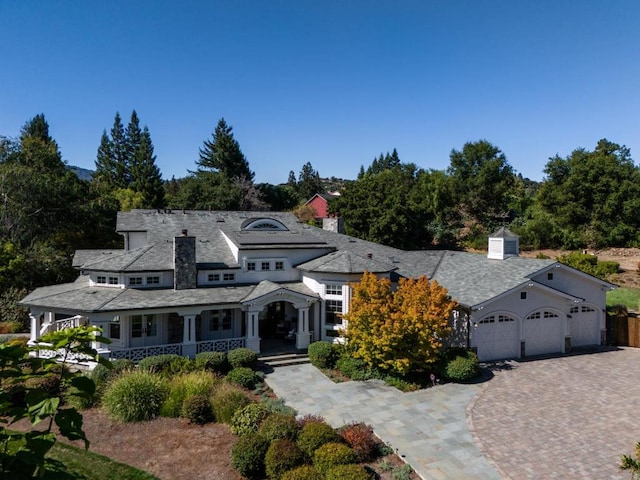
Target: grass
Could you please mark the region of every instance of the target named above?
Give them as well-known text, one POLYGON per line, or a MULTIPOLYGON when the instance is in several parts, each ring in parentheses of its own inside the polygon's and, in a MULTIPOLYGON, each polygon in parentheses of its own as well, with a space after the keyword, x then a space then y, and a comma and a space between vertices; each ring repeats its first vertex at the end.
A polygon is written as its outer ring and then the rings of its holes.
POLYGON ((624 305, 630 310, 638 311, 640 299, 640 288, 621 287, 607 292, 606 299, 606 303, 607 307, 612 307, 620 304, 624 305))
POLYGON ((43 478, 47 480, 109 480, 113 479, 126 480, 159 480, 156 476, 130 466, 112 460, 107 457, 66 444, 57 442, 47 456, 47 470, 43 478))

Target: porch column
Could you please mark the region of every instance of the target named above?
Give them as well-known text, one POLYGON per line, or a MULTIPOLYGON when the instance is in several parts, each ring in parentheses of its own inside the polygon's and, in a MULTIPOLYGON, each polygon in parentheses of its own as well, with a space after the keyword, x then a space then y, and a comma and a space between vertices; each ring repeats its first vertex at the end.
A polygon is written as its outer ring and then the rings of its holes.
POLYGON ((186 314, 182 317, 184 318, 183 333, 182 351, 182 355, 187 357, 194 358, 197 352, 196 339, 195 323, 197 314, 186 314))
POLYGON ((29 343, 35 343, 37 340, 39 336, 40 330, 40 323, 38 318, 32 313, 30 313, 29 316, 31 321, 30 334, 30 338, 29 343))
POLYGON ((304 349, 308 348, 310 342, 309 337, 309 307, 298 308, 298 325, 296 339, 296 349, 304 349))
POLYGON ((259 321, 259 316, 260 310, 248 310, 246 317, 246 347, 256 352, 256 353, 260 353, 259 321))

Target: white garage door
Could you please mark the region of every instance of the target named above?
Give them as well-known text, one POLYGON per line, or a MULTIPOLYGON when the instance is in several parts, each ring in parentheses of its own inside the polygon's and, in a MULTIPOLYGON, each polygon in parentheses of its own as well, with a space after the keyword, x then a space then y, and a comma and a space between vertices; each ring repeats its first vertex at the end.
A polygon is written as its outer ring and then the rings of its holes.
POLYGON ((473 335, 472 344, 477 347, 478 356, 481 361, 486 361, 510 358, 519 358, 520 348, 518 323, 514 318, 503 315, 494 315, 485 318, 478 322, 477 327, 474 327, 472 334, 473 335))
POLYGON ((564 348, 563 324, 562 319, 558 314, 550 311, 539 311, 528 316, 524 321, 525 356, 562 352, 564 348))
POLYGON ((570 315, 572 316, 568 320, 569 332, 571 336, 571 346, 592 345, 600 344, 600 325, 597 312, 594 308, 582 305, 571 308, 570 315))

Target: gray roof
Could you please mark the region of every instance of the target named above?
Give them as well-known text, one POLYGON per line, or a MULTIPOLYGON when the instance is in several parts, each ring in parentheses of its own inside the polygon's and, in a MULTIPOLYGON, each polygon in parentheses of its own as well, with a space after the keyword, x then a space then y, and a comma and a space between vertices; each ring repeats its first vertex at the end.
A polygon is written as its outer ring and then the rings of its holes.
POLYGON ((318 295, 301 282, 282 284, 275 283, 267 280, 263 280, 243 299, 243 302, 250 302, 281 290, 287 290, 297 294, 301 294, 307 296, 307 297, 318 298, 318 295))
POLYGON ((110 287, 90 287, 87 276, 80 276, 75 282, 66 284, 43 287, 37 289, 22 300, 22 303, 34 307, 43 307, 71 312, 104 312, 130 310, 172 308, 176 307, 239 303, 268 294, 268 284, 276 285, 278 289, 284 289, 311 297, 318 298, 316 294, 300 282, 285 284, 272 284, 272 282, 264 282, 258 285, 228 286, 180 290, 168 289, 125 289, 110 287))
MULTIPOLYGON (((556 261, 513 257, 502 260, 490 260, 483 254, 439 250, 427 251, 405 251, 303 224, 292 213, 274 212, 222 212, 135 210, 118 214, 117 228, 119 232, 146 231, 150 244, 128 252, 121 250, 97 250, 77 251, 73 264, 85 270, 110 271, 156 271, 173 269, 173 238, 186 229, 189 235, 196 238, 196 258, 199 268, 239 268, 225 237, 231 240, 238 249, 302 248, 317 252, 316 258, 298 265, 299 270, 325 273, 358 274, 367 271, 410 277, 425 275, 447 288, 451 296, 460 303, 470 307, 487 301, 526 282, 530 277, 556 261), (286 227, 285 231, 242 230, 250 219, 273 218, 286 227)), ((38 289, 23 300, 23 304, 55 307, 72 305, 80 310, 92 311, 169 306, 239 302, 270 288, 282 288, 270 282, 252 286, 223 287, 176 291, 172 289, 148 290, 92 287, 77 283, 38 289)), ((503 227, 493 235, 509 237, 514 235, 503 227)), ((303 286, 299 286, 300 293, 315 295, 303 286)), ((297 288, 287 284, 287 288, 297 288)))
POLYGON ((501 228, 489 236, 491 238, 519 238, 519 236, 515 234, 505 227, 503 225, 501 228))

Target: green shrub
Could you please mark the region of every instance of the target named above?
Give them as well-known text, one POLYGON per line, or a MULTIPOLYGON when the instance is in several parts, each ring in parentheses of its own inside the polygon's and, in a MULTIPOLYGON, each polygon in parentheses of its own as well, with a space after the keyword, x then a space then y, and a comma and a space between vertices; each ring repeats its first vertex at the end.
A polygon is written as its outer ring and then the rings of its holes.
POLYGON ((266 406, 261 403, 250 403, 235 412, 230 423, 231 431, 237 435, 242 435, 254 433, 257 431, 261 424, 269 414, 266 406))
POLYGON ((280 413, 272 413, 263 421, 258 430, 258 434, 271 441, 278 439, 288 439, 294 441, 296 440, 300 429, 294 416, 280 413))
POLYGON ((353 464, 347 464, 343 465, 338 465, 328 469, 323 480, 372 480, 373 476, 363 467, 361 465, 353 464))
POLYGON ((235 412, 246 406, 250 402, 245 393, 241 388, 235 385, 227 383, 223 383, 215 386, 213 393, 210 398, 215 420, 221 423, 230 424, 235 412))
POLYGON ((112 381, 107 387, 103 396, 102 403, 111 417, 123 422, 131 422, 149 420, 156 417, 159 413, 167 393, 166 381, 157 375, 142 371, 134 370, 123 374, 112 381))
POLYGON ((232 369, 239 368, 243 367, 248 368, 255 370, 257 366, 257 354, 253 350, 246 348, 238 348, 230 351, 227 355, 228 361, 232 369))
POLYGON ((101 364, 97 364, 88 376, 94 381, 98 392, 102 391, 111 380, 124 371, 132 370, 135 366, 131 360, 125 359, 117 359, 111 362, 112 369, 110 369, 101 364))
POLYGON ((176 360, 180 361, 182 357, 176 354, 164 354, 162 355, 156 355, 143 358, 137 365, 140 370, 152 373, 171 373, 171 363, 176 360))
POLYGON ((308 354, 311 364, 318 368, 325 369, 330 369, 334 368, 337 360, 336 353, 332 343, 325 341, 319 341, 310 344, 308 348, 308 354))
POLYGON ((277 439, 271 442, 265 456, 265 468, 268 479, 278 480, 285 472, 303 464, 305 460, 305 455, 294 442, 289 439, 277 439))
POLYGON ((323 423, 312 422, 304 425, 299 433, 297 443, 301 450, 311 458, 313 458, 313 453, 317 448, 326 443, 339 441, 339 437, 330 425, 323 423))
POLYGON ((227 380, 231 382, 239 385, 247 389, 252 390, 255 388, 256 384, 261 381, 261 377, 253 370, 247 367, 238 367, 231 370, 226 376, 227 380))
POLYGON ((313 454, 313 463, 317 470, 322 473, 326 473, 328 470, 337 465, 342 465, 351 464, 356 462, 356 456, 353 450, 345 444, 336 442, 329 442, 318 447, 313 454))
POLYGON ((207 371, 195 371, 192 372, 174 376, 169 383, 169 389, 167 397, 161 408, 161 415, 167 417, 178 417, 182 413, 184 400, 190 396, 199 395, 203 395, 207 397, 211 395, 215 381, 213 375, 207 371))
POLYGON ((229 370, 229 364, 226 353, 222 352, 201 352, 196 355, 195 360, 195 364, 197 368, 211 371, 222 374, 226 374, 229 370))
POLYGON ((295 468, 284 473, 281 478, 283 480, 324 480, 324 477, 319 473, 315 467, 308 465, 305 465, 295 468))
POLYGON ((267 440, 259 436, 250 434, 241 436, 232 448, 231 460, 232 466, 244 477, 248 479, 259 479, 264 478, 265 472, 265 456, 270 443, 267 440))
MULTIPOLYGON (((25 336, 21 336, 19 337, 14 337, 7 340, 6 344, 9 346, 20 346, 27 349, 28 345, 29 337, 25 336)), ((15 322, 11 322, 9 323, 13 323, 15 322)))
POLYGON ((378 375, 374 372, 365 364, 363 360, 346 355, 342 355, 338 360, 335 367, 346 376, 357 381, 362 381, 378 377, 378 375))
POLYGON ((289 415, 294 417, 297 415, 297 411, 293 408, 285 404, 284 400, 280 399, 275 399, 268 397, 263 397, 262 401, 267 407, 270 413, 280 413, 289 415))
POLYGON ((446 368, 446 375, 450 380, 460 382, 469 380, 477 376, 480 372, 479 361, 477 356, 475 353, 468 351, 465 356, 458 356, 454 359, 448 362, 446 368))
POLYGON ((595 272, 595 276, 600 278, 604 278, 609 275, 617 273, 620 269, 620 263, 613 261, 599 261, 596 266, 595 272))
POLYGON ((342 438, 353 450, 359 462, 366 462, 373 458, 377 453, 379 441, 375 435, 371 426, 361 423, 354 423, 345 426, 340 429, 339 433, 342 438))
POLYGON ((187 397, 183 403, 182 416, 188 419, 190 423, 201 425, 212 422, 214 419, 212 407, 208 396, 200 394, 198 394, 187 397))

